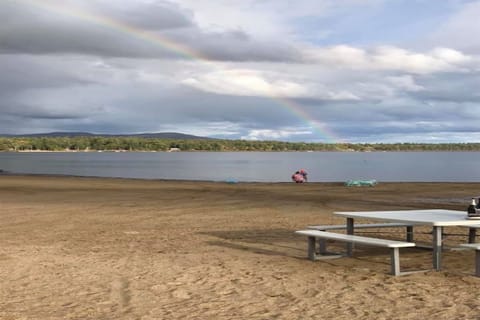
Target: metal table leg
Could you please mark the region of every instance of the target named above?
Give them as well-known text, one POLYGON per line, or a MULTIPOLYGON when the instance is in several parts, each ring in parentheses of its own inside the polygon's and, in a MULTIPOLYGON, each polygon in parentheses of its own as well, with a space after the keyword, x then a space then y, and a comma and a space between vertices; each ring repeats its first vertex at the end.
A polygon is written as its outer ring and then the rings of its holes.
POLYGON ((442 235, 443 227, 435 226, 433 228, 433 238, 432 242, 433 252, 433 267, 436 271, 440 271, 441 269, 442 244, 442 235))
MULTIPOLYGON (((353 235, 354 233, 354 219, 352 218, 347 218, 346 220, 347 234, 353 235)), ((353 243, 347 242, 346 247, 347 256, 352 256, 353 250, 353 243)))
POLYGON ((414 240, 414 233, 413 226, 407 226, 406 229, 406 241, 409 242, 413 242, 414 240))
POLYGON ((475 243, 476 239, 476 228, 469 228, 469 232, 468 243, 475 243))

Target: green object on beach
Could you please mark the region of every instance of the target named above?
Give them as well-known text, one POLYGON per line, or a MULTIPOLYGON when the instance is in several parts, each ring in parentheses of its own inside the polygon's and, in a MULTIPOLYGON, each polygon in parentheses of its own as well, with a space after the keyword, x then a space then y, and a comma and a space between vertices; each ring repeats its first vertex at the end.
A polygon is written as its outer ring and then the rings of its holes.
POLYGON ((345 182, 345 186, 373 186, 377 184, 377 181, 375 180, 347 180, 349 181, 345 182))
POLYGON ((229 178, 224 181, 228 184, 237 184, 238 182, 238 180, 231 178, 229 178))

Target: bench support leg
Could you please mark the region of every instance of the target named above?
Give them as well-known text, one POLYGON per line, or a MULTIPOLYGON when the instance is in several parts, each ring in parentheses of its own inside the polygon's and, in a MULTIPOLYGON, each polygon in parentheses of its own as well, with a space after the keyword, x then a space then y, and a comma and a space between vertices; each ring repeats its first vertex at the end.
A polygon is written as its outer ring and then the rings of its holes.
MULTIPOLYGON (((352 235, 354 234, 354 219, 352 218, 347 218, 346 221, 346 228, 347 234, 352 235)), ((353 252, 353 243, 349 242, 347 242, 346 247, 346 255, 349 257, 351 257, 353 252)))
POLYGON ((308 237, 308 258, 313 261, 317 260, 316 259, 316 241, 315 237, 308 237))
POLYGON ((476 250, 475 253, 475 275, 478 277, 480 277, 480 250, 476 250))
POLYGON ((407 226, 406 229, 406 241, 409 242, 414 242, 414 235, 413 226, 407 226))
POLYGON ((401 275, 400 274, 400 263, 399 252, 399 248, 392 248, 390 249, 391 253, 391 274, 395 276, 401 275))
POLYGON ((319 238, 321 239, 318 240, 319 244, 319 252, 322 256, 322 254, 326 254, 327 253, 326 248, 326 239, 319 238))
POLYGON ((469 232, 468 243, 475 243, 476 237, 476 228, 469 228, 469 232))

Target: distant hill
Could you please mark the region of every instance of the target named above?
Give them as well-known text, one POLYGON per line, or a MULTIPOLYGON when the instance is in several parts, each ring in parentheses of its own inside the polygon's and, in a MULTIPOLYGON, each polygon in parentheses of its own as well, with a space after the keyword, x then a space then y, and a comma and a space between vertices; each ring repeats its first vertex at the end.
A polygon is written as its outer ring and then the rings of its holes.
POLYGON ((86 132, 52 132, 48 133, 27 134, 21 135, 0 135, 0 136, 5 137, 97 137, 133 137, 148 138, 171 139, 192 140, 207 139, 214 139, 212 138, 202 137, 198 136, 180 133, 172 132, 148 133, 132 134, 97 134, 86 132))

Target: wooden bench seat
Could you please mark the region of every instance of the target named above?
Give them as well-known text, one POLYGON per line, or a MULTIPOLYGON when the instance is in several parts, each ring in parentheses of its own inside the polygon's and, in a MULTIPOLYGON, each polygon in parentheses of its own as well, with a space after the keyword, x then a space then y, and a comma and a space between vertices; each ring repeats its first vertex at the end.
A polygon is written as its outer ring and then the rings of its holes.
POLYGON ((475 251, 475 275, 478 277, 480 277, 480 243, 469 243, 465 244, 460 244, 460 246, 465 248, 474 249, 475 251))
MULTIPOLYGON (((372 246, 385 247, 390 249, 391 257, 391 274, 397 276, 401 274, 400 269, 399 252, 399 248, 406 247, 414 247, 416 243, 374 238, 352 235, 342 234, 323 231, 315 230, 301 230, 295 232, 296 234, 303 235, 308 237, 308 258, 313 261, 317 260, 315 244, 316 244, 316 239, 328 239, 338 241, 368 245, 372 246)), ((324 248, 320 248, 320 254, 326 254, 325 246, 324 248)))

